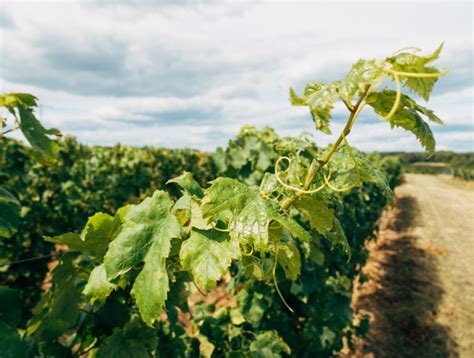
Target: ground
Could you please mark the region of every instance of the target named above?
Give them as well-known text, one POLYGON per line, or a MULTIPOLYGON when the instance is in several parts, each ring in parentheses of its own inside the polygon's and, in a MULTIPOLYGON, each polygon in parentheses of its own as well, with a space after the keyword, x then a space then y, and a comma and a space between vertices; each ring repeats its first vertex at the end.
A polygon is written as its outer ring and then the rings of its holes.
POLYGON ((404 183, 396 189, 396 207, 384 213, 381 219, 380 231, 376 241, 369 244, 370 256, 364 271, 367 281, 355 285, 354 308, 358 314, 368 313, 371 318, 371 328, 365 339, 357 340, 351 356, 362 357, 474 357, 474 191, 472 187, 444 177, 414 174, 406 174, 404 183))

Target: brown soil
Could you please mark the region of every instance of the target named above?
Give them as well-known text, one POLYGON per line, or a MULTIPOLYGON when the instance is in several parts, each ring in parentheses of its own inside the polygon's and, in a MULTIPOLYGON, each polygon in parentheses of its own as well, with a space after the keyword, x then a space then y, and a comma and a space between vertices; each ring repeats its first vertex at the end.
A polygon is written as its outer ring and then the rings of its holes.
POLYGON ((396 208, 384 213, 381 220, 381 228, 376 241, 369 244, 370 256, 364 271, 369 281, 356 285, 353 306, 358 314, 368 313, 371 317, 371 329, 365 338, 356 340, 354 351, 349 355, 353 357, 474 357, 474 191, 469 188, 464 188, 446 179, 428 175, 406 174, 405 183, 396 189, 396 208))

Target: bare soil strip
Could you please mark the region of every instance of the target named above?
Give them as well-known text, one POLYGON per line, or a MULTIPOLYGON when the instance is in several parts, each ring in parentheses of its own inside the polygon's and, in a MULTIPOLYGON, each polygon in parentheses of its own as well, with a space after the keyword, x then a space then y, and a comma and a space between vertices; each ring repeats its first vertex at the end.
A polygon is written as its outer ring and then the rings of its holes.
POLYGON ((370 256, 364 271, 369 280, 355 287, 354 308, 357 313, 368 313, 371 317, 371 330, 364 339, 357 340, 351 356, 362 357, 474 357, 474 191, 470 188, 464 188, 443 178, 428 175, 406 174, 405 183, 396 189, 397 202, 395 208, 383 214, 378 239, 369 244, 370 256))

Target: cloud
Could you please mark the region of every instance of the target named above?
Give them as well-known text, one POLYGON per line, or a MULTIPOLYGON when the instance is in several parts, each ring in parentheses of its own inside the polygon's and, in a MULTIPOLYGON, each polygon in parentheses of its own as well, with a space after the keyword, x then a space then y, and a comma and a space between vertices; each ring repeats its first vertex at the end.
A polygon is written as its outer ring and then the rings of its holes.
POLYGON ((13 28, 15 25, 14 21, 10 14, 8 12, 4 11, 0 11, 0 28, 13 28))
MULTIPOLYGON (((439 67, 449 67, 450 74, 439 81, 429 105, 445 120, 447 129, 440 130, 439 145, 460 149, 469 147, 465 140, 458 142, 448 139, 459 133, 472 132, 472 65, 473 61, 472 30, 472 3, 448 3, 412 4, 407 12, 406 4, 276 3, 242 3, 206 1, 153 2, 149 1, 90 1, 82 3, 50 4, 5 4, 3 14, 14 20, 15 26, 2 27, 0 37, 9 39, 8 48, 1 44, 0 85, 2 91, 29 91, 41 98, 43 119, 46 123, 78 136, 81 141, 97 144, 129 143, 134 145, 193 146, 204 149, 213 149, 235 135, 241 125, 272 126, 284 135, 293 135, 305 130, 314 131, 307 108, 289 107, 287 90, 290 84, 300 93, 308 81, 329 81, 343 77, 351 64, 361 57, 383 57, 400 47, 416 45, 431 52, 443 39, 446 43, 439 67)), ((389 126, 366 112, 358 120, 363 132, 350 134, 362 149, 418 149, 417 141, 401 131, 390 132, 389 126)), ((333 131, 340 129, 344 121, 344 107, 339 104, 334 113, 333 131)), ((325 144, 335 137, 316 134, 317 143, 325 144)))

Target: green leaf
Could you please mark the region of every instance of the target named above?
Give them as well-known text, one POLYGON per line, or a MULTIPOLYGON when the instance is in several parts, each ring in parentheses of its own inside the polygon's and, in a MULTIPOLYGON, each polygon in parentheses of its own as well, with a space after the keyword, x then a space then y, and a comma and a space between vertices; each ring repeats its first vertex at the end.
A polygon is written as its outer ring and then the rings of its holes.
POLYGON ((284 137, 279 139, 274 148, 278 151, 292 152, 303 151, 311 151, 311 149, 315 149, 315 145, 311 142, 305 138, 289 137, 284 137))
POLYGON ((0 96, 0 107, 17 107, 19 104, 24 106, 26 108, 37 107, 37 98, 31 94, 25 93, 6 93, 0 96))
POLYGON ((435 115, 433 111, 422 106, 417 103, 412 99, 409 97, 405 95, 401 96, 403 97, 404 105, 409 108, 416 111, 417 112, 422 114, 426 117, 431 121, 436 123, 442 125, 444 124, 442 120, 437 116, 435 115))
MULTIPOLYGON (((58 342, 51 341, 47 342, 41 342, 38 345, 38 354, 34 356, 36 357, 46 358, 61 357, 69 358, 73 356, 72 355, 71 350, 67 347, 58 342)), ((31 345, 30 348, 31 350, 31 345)))
POLYGON ((328 328, 329 327, 324 326, 322 332, 319 337, 321 344, 321 345, 325 350, 326 348, 327 347, 332 347, 337 337, 335 332, 328 328))
POLYGON ((238 242, 251 245, 259 252, 263 255, 267 249, 269 240, 268 226, 274 215, 278 215, 276 211, 269 202, 259 199, 249 202, 247 206, 239 213, 231 223, 229 227, 231 237, 238 242))
POLYGON ((300 253, 298 249, 294 243, 290 241, 291 242, 280 242, 278 245, 278 250, 277 261, 283 269, 287 278, 293 281, 297 279, 301 271, 301 258, 300 253))
POLYGON ((394 195, 389 183, 388 179, 385 174, 373 166, 368 157, 363 153, 354 148, 347 145, 341 145, 333 155, 331 161, 332 174, 331 175, 331 181, 335 183, 337 187, 341 187, 346 186, 350 183, 356 183, 358 187, 365 182, 375 184, 383 193, 390 204, 393 204, 394 199, 394 195))
POLYGON ((110 243, 109 248, 104 258, 104 262, 108 279, 111 280, 127 272, 135 266, 144 262, 143 268, 137 276, 132 289, 132 295, 135 299, 143 320, 150 326, 158 319, 165 302, 169 288, 169 280, 166 268, 166 259, 169 255, 172 239, 180 237, 181 231, 177 218, 169 212, 173 204, 167 192, 156 191, 152 197, 146 199, 138 205, 130 207, 124 219, 122 230, 115 240, 110 243))
POLYGON ((275 192, 279 189, 280 185, 277 180, 275 174, 272 174, 267 172, 264 176, 262 181, 260 185, 260 192, 263 194, 271 194, 275 192))
POLYGON ((221 212, 228 211, 233 214, 240 212, 250 201, 255 199, 258 193, 256 189, 234 179, 220 177, 210 183, 213 183, 209 188, 205 190, 205 195, 201 203, 201 209, 204 218, 209 218, 223 213, 221 212))
POLYGON ((332 229, 334 221, 334 209, 329 209, 323 201, 313 196, 306 195, 301 197, 295 202, 295 206, 310 222, 311 228, 316 229, 319 233, 323 234, 327 231, 332 229))
POLYGON ((324 266, 325 256, 323 252, 320 248, 313 245, 311 248, 310 255, 310 259, 319 266, 324 266))
POLYGON ((192 196, 194 196, 199 199, 203 197, 204 194, 202 189, 199 184, 194 179, 191 173, 185 171, 182 175, 170 180, 168 180, 167 184, 171 183, 175 183, 179 185, 184 191, 185 192, 192 196))
POLYGON ((333 84, 328 85, 321 83, 309 83, 305 89, 303 97, 298 97, 292 88, 290 88, 290 101, 293 106, 308 106, 310 110, 313 120, 315 123, 316 129, 320 130, 324 133, 331 134, 329 126, 329 121, 331 117, 331 111, 334 107, 334 103, 338 97, 336 88, 333 84))
POLYGON ((352 67, 344 79, 337 84, 338 92, 339 96, 350 103, 354 97, 358 97, 362 95, 368 85, 373 85, 377 81, 382 78, 382 66, 380 62, 375 60, 365 60, 361 59, 355 64, 352 67))
POLYGON ((159 320, 161 311, 165 303, 169 289, 169 280, 166 265, 166 259, 169 254, 171 246, 171 238, 179 236, 179 226, 177 222, 162 231, 160 236, 162 239, 153 241, 144 259, 144 266, 135 281, 131 293, 136 302, 144 322, 151 326, 155 320, 159 320))
POLYGON ((5 286, 0 286, 0 321, 3 321, 7 323, 11 326, 15 327, 19 324, 22 310, 21 302, 20 297, 18 291, 5 286))
POLYGON ((290 96, 289 98, 291 105, 296 106, 307 106, 307 103, 305 99, 301 97, 299 97, 293 89, 293 88, 290 87, 289 92, 290 96))
POLYGON ((394 194, 391 188, 387 177, 384 173, 377 169, 372 166, 368 160, 363 162, 361 161, 358 162, 361 169, 362 180, 366 182, 370 182, 376 185, 383 193, 387 200, 387 202, 392 206, 394 202, 394 194))
POLYGON ((279 215, 274 215, 273 214, 272 219, 284 226, 290 232, 292 236, 299 239, 303 241, 310 241, 311 239, 311 235, 296 221, 292 218, 282 214, 277 214, 279 215))
MULTIPOLYGON (((389 59, 392 64, 394 71, 418 73, 440 73, 436 68, 427 66, 426 65, 438 58, 444 44, 442 43, 430 56, 420 56, 410 53, 401 53, 389 59)), ((438 79, 435 77, 422 78, 416 77, 409 77, 403 78, 402 76, 402 84, 428 101, 433 88, 438 79)))
POLYGON ((231 309, 230 314, 231 323, 234 325, 238 326, 244 323, 245 322, 245 318, 242 313, 239 309, 231 309))
POLYGON ((83 294, 91 299, 91 302, 98 301, 104 301, 112 292, 118 286, 108 281, 104 264, 100 264, 93 269, 90 275, 87 283, 83 291, 83 294))
POLYGON ((143 261, 149 248, 153 241, 158 240, 166 241, 172 238, 162 237, 171 231, 179 237, 179 226, 176 217, 170 214, 170 209, 173 204, 168 194, 162 191, 155 191, 152 197, 146 199, 137 205, 130 206, 125 216, 121 231, 114 241, 110 243, 108 250, 104 258, 108 278, 113 279, 120 275, 125 273, 143 261))
POLYGON ((89 218, 85 227, 81 234, 68 233, 53 237, 46 237, 45 240, 50 242, 66 244, 71 251, 78 251, 86 255, 102 259, 106 252, 109 244, 117 233, 118 228, 120 225, 120 221, 107 214, 99 212, 89 218))
POLYGON ((21 338, 17 331, 11 326, 5 322, 0 319, 0 356, 3 358, 24 358, 28 357, 27 352, 27 345, 21 338))
POLYGON ((251 201, 234 217, 229 226, 231 237, 239 243, 253 246, 255 250, 259 252, 263 255, 267 250, 269 242, 269 226, 272 221, 275 221, 286 227, 293 236, 303 240, 309 240, 310 236, 303 227, 300 226, 294 219, 279 213, 273 206, 271 202, 258 197, 251 201))
POLYGON ((315 123, 316 129, 321 131, 326 134, 331 134, 329 123, 331 116, 331 111, 338 96, 337 95, 336 88, 332 85, 321 85, 320 89, 312 94, 307 100, 308 106, 310 110, 313 120, 315 123))
POLYGON ((189 222, 189 227, 195 227, 201 229, 206 229, 210 227, 207 222, 202 216, 201 209, 199 205, 188 193, 184 193, 182 197, 176 201, 175 205, 173 206, 173 210, 183 226, 189 222))
POLYGON ((39 158, 42 162, 49 163, 58 157, 59 149, 58 144, 47 136, 49 134, 60 135, 59 131, 55 129, 46 130, 34 115, 32 110, 21 105, 18 105, 18 110, 20 118, 20 129, 25 137, 39 156, 39 158))
POLYGON ((153 357, 152 353, 155 349, 158 343, 155 331, 136 322, 129 322, 122 328, 118 328, 114 329, 113 334, 105 340, 104 344, 101 345, 95 357, 98 358, 108 358, 112 357, 117 358, 134 358, 153 357))
POLYGON ((237 242, 229 237, 227 233, 210 230, 206 230, 193 229, 190 238, 183 242, 180 253, 180 261, 184 270, 190 271, 193 277, 195 284, 204 292, 209 292, 215 287, 216 283, 228 269, 233 259, 240 258, 240 251, 237 242))
POLYGON ((11 193, 4 188, 0 187, 0 238, 8 238, 12 236, 16 231, 19 224, 20 203, 11 193))
MULTIPOLYGON (((430 156, 435 152, 435 140, 429 126, 421 117, 419 113, 425 114, 429 118, 439 124, 441 120, 430 111, 425 108, 418 105, 413 100, 406 96, 402 95, 398 109, 389 121, 392 127, 399 127, 404 129, 413 133, 427 151, 430 156)), ((373 107, 374 111, 379 115, 383 117, 387 115, 395 102, 396 92, 391 90, 386 89, 381 92, 375 92, 370 94, 367 99, 367 104, 373 107)))
POLYGON ((214 153, 212 154, 212 158, 215 165, 217 169, 217 172, 222 174, 222 173, 226 172, 227 168, 226 153, 221 147, 218 147, 214 153))
POLYGON ((215 349, 215 345, 210 342, 207 337, 201 334, 197 334, 197 338, 199 341, 199 347, 200 357, 207 358, 211 358, 213 353, 215 349))
MULTIPOLYGON (((427 101, 428 101, 434 86, 438 80, 438 78, 423 78, 409 77, 402 81, 403 84, 417 94, 427 101)), ((439 73, 438 69, 431 67, 423 67, 417 72, 432 73, 439 73)), ((408 70, 406 68, 400 66, 400 69, 408 70)))
POLYGON ((80 291, 76 284, 77 276, 77 271, 73 265, 73 260, 75 256, 72 254, 63 255, 59 264, 54 270, 52 276, 52 287, 42 298, 33 311, 34 315, 28 323, 26 332, 28 336, 33 336, 38 340, 53 340, 57 338, 69 329, 75 327, 80 313, 78 305, 81 300, 80 291))
MULTIPOLYGON (((374 167, 369 159, 366 154, 352 147, 351 151, 357 163, 360 173, 362 182, 367 182, 375 184, 383 193, 387 199, 388 203, 393 204, 394 202, 394 194, 390 186, 387 176, 381 171, 374 167)), ((345 146, 341 149, 347 151, 350 149, 345 146)))
POLYGON ((284 354, 289 355, 291 354, 291 350, 287 343, 280 337, 276 331, 267 331, 257 335, 250 345, 249 349, 252 357, 259 358, 278 358, 283 356, 284 354))
POLYGON ((244 288, 243 288, 235 295, 235 299, 237 303, 237 307, 232 310, 239 310, 246 321, 255 327, 260 325, 262 320, 264 316, 268 311, 270 305, 269 298, 263 295, 262 293, 253 291, 254 290, 248 291, 244 288))

